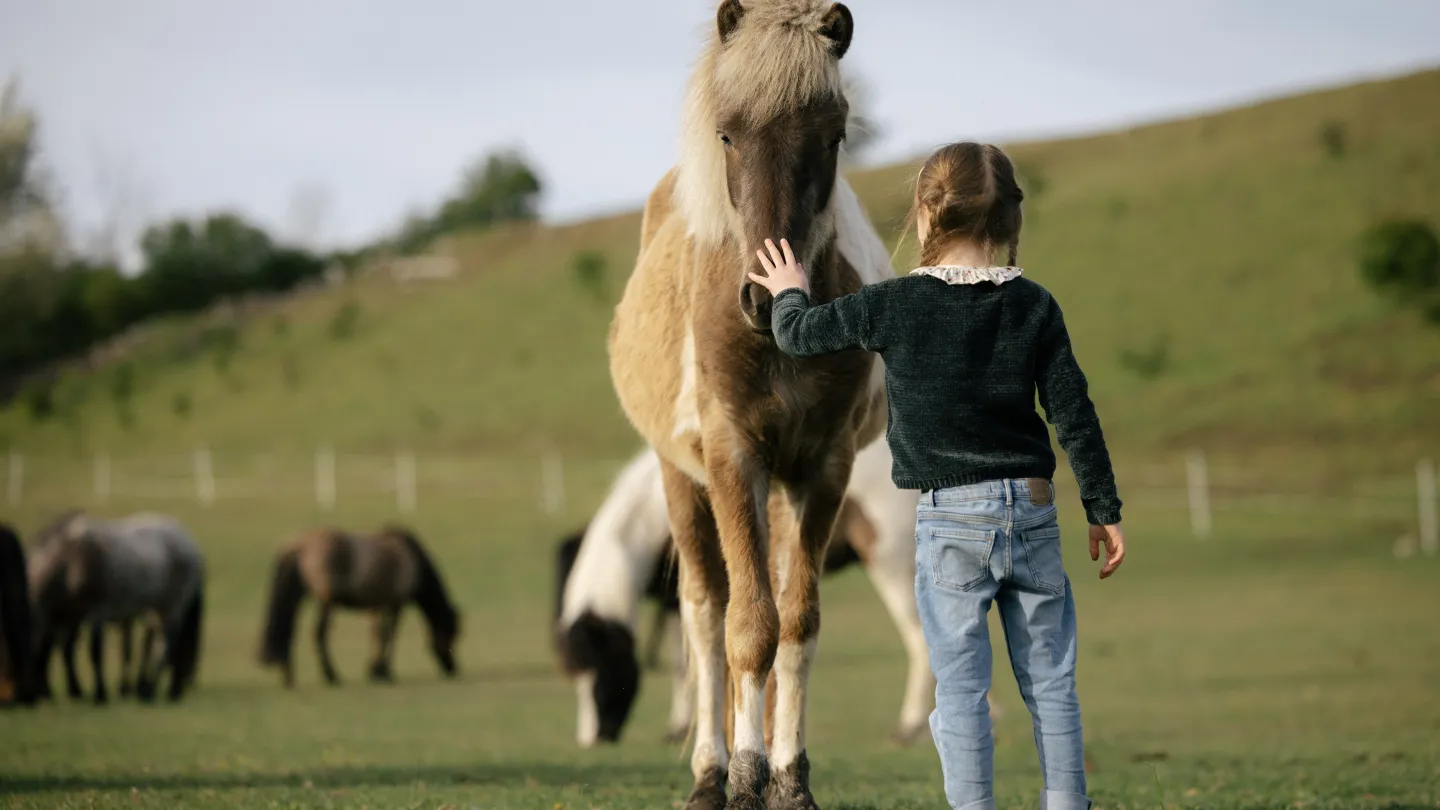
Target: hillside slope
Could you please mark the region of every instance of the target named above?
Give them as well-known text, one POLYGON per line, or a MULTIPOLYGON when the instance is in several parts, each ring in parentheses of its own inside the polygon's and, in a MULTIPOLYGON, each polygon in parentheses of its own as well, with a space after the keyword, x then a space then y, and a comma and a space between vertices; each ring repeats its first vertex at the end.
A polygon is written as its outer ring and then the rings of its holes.
MULTIPOLYGON (((1022 264, 1062 302, 1112 444, 1129 458, 1168 457, 1192 445, 1251 461, 1378 467, 1412 457, 1422 443, 1440 450, 1440 332, 1373 295, 1357 278, 1353 245, 1362 229, 1384 215, 1410 215, 1440 222, 1440 70, 1276 101, 1208 116, 1091 137, 1010 147, 1029 187, 1022 264), (1344 155, 1327 154, 1320 132, 1336 123, 1344 129, 1344 155)), ((241 324, 235 351, 195 348, 196 321, 156 325, 129 362, 66 378, 57 393, 61 414, 39 422, 18 402, 0 416, 0 445, 43 454, 182 452, 204 442, 219 451, 306 448, 325 441, 343 449, 387 451, 398 445, 448 452, 519 454, 557 446, 572 454, 617 456, 636 446, 610 388, 605 355, 606 325, 636 252, 638 213, 557 228, 529 227, 459 237, 450 243, 464 270, 456 280, 399 286, 384 273, 298 297, 241 324), (607 261, 603 290, 581 283, 574 260, 581 251, 599 251, 607 261), (129 386, 129 425, 115 404, 129 386)), ((891 237, 904 213, 915 164, 858 173, 852 180, 883 233, 891 237)))

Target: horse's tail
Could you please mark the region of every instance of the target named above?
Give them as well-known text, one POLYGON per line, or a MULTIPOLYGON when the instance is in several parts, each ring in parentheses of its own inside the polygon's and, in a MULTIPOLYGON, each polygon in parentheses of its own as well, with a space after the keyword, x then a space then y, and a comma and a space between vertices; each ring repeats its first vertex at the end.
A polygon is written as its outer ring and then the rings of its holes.
POLYGON ((173 666, 172 677, 184 686, 192 686, 197 671, 200 654, 201 632, 203 615, 204 587, 203 581, 197 588, 186 606, 177 642, 177 647, 173 666))
POLYGON ((5 647, 4 652, 16 702, 31 704, 35 699, 32 667, 33 647, 31 640, 32 623, 25 556, 18 538, 12 530, 0 523, 0 629, 5 647))
POLYGON ((306 591, 299 567, 299 550, 290 550, 277 557, 273 571, 270 602, 260 657, 261 666, 289 664, 297 613, 306 591))

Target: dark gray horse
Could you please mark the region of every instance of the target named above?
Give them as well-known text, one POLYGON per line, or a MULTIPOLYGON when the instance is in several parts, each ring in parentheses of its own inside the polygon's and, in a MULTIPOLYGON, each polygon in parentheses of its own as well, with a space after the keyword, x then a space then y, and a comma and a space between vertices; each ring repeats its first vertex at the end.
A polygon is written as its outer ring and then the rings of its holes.
MULTIPOLYGON (((50 655, 57 642, 70 653, 80 626, 89 624, 97 703, 106 699, 103 665, 103 628, 118 623, 123 629, 138 619, 146 628, 135 686, 137 696, 145 702, 155 699, 161 671, 170 671, 169 698, 176 701, 193 682, 198 663, 205 577, 205 561, 196 543, 177 521, 166 515, 145 513, 107 522, 78 512, 63 516, 43 532, 29 560, 29 580, 38 639, 37 686, 42 697, 50 694, 47 672, 50 655)), ((79 690, 74 675, 73 654, 67 655, 67 672, 72 694, 79 690)))

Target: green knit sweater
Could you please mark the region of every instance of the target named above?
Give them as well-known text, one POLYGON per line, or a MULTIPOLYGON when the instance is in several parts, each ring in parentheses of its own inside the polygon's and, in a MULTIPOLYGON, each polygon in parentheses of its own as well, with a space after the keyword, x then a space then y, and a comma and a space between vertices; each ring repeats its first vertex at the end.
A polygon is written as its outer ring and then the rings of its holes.
POLYGON ((1118 524, 1121 507, 1105 442, 1084 376, 1074 356, 1060 307, 1046 289, 1023 277, 1000 284, 951 285, 931 276, 915 275, 884 281, 823 305, 811 306, 805 291, 788 289, 774 299, 771 322, 779 349, 799 358, 859 348, 879 353, 885 362, 889 415, 887 437, 894 459, 892 478, 899 488, 925 491, 1006 478, 1052 478, 1057 463, 1047 430, 1035 407, 1036 395, 1070 460, 1090 524, 1118 524))

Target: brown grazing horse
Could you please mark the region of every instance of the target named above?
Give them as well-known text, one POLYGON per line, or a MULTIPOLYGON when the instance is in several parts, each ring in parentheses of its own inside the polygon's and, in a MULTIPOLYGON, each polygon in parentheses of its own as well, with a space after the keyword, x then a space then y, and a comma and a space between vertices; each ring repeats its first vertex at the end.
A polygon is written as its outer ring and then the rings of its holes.
POLYGON ((430 647, 446 677, 457 674, 454 647, 459 631, 459 616, 431 559, 415 535, 405 528, 390 526, 369 537, 350 534, 337 529, 317 529, 304 534, 278 555, 274 568, 270 601, 260 656, 262 666, 281 666, 285 687, 294 686, 292 650, 297 611, 307 593, 316 599, 319 611, 315 639, 322 672, 329 685, 340 683, 328 651, 328 631, 333 607, 373 611, 376 652, 369 671, 372 681, 393 682, 390 660, 401 611, 409 603, 415 603, 430 626, 430 647))
POLYGON ((609 332, 610 369, 622 409, 661 460, 667 509, 680 564, 682 615, 698 695, 689 810, 734 809, 812 810, 804 735, 806 690, 820 625, 818 575, 858 450, 879 435, 886 421, 882 369, 873 355, 858 351, 795 360, 778 351, 770 330, 770 301, 764 289, 746 279, 764 239, 788 237, 807 273, 817 304, 893 276, 888 255, 853 192, 836 172, 848 111, 838 64, 851 42, 854 20, 845 5, 817 0, 725 0, 718 8, 717 24, 689 82, 679 162, 651 193, 643 216, 640 253, 609 332), (767 758, 764 729, 767 680, 773 667, 776 686, 773 746, 767 758), (729 756, 724 727, 727 682, 734 694, 734 754, 729 756))
POLYGON ((0 700, 0 705, 18 704, 29 705, 35 703, 33 661, 32 622, 25 553, 16 532, 6 524, 0 524, 0 642, 0 700))

